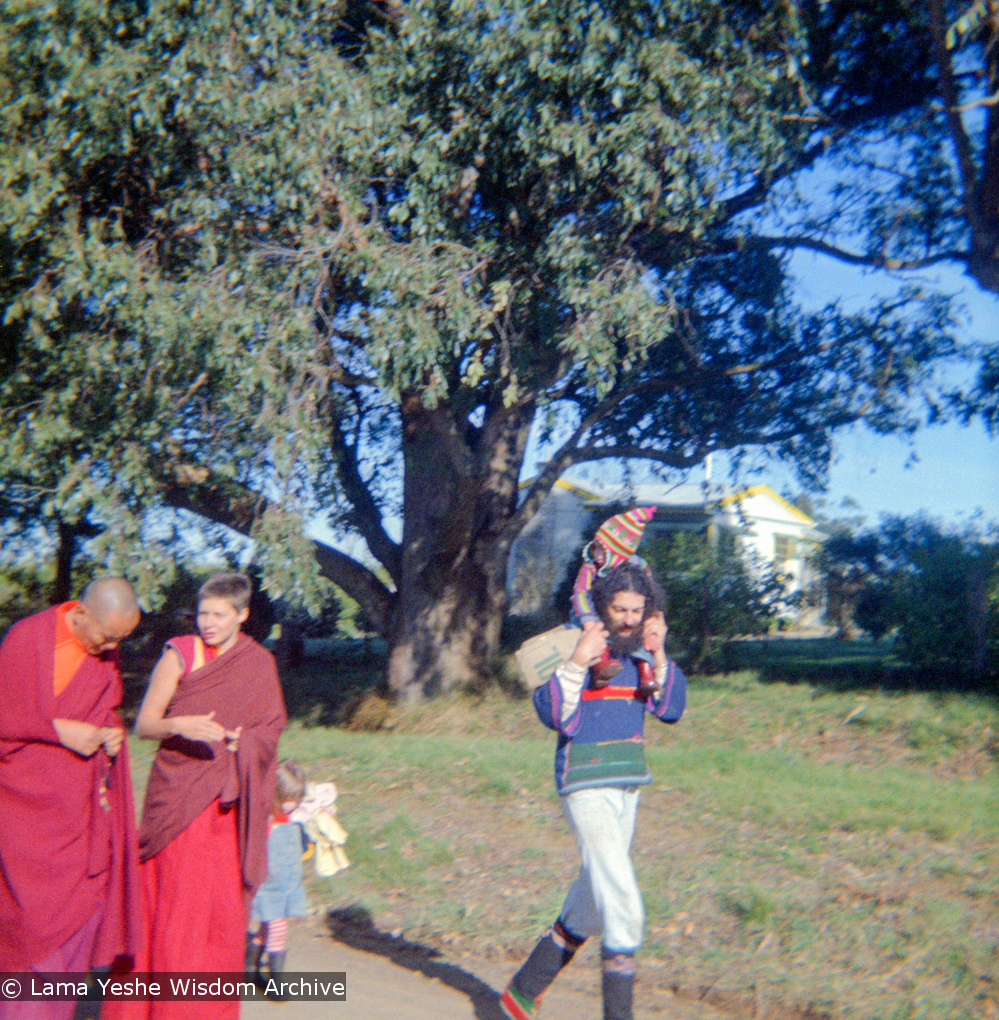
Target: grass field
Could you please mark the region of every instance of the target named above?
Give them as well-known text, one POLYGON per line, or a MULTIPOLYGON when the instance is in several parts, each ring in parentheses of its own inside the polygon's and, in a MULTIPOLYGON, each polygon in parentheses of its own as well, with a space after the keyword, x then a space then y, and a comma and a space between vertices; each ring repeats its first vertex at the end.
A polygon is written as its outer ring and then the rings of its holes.
MULTIPOLYGON (((647 907, 647 940, 642 952, 639 999, 686 995, 740 1017, 929 1020, 999 1017, 999 792, 996 765, 999 707, 992 697, 904 689, 879 683, 893 668, 865 647, 834 646, 838 661, 824 660, 820 645, 775 640, 776 649, 753 648, 754 669, 691 679, 688 713, 676 727, 647 726, 647 752, 655 783, 643 792, 634 856, 647 907), (852 680, 843 664, 852 654, 862 665, 852 680)), ((551 777, 554 735, 538 725, 529 701, 493 692, 479 699, 455 694, 388 716, 374 733, 329 724, 346 718, 364 686, 365 659, 339 655, 335 661, 310 660, 286 684, 295 718, 282 740, 281 754, 302 761, 312 779, 337 781, 352 868, 332 879, 310 879, 310 894, 336 932, 359 926, 440 949, 452 956, 519 962, 555 915, 576 868, 575 850, 559 813, 551 777)), ((136 743, 138 786, 153 746, 136 743)))

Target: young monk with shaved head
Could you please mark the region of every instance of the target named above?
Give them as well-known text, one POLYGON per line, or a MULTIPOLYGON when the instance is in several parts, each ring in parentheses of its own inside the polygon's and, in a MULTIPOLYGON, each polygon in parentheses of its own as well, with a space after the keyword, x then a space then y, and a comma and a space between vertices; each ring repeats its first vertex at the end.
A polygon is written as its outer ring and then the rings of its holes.
MULTIPOLYGON (((141 615, 134 591, 124 578, 108 577, 90 583, 78 601, 61 604, 16 623, 0 647, 0 972, 77 973, 109 966, 117 957, 133 955, 138 946, 139 926, 138 870, 132 792, 125 732, 117 713, 121 698, 117 647, 137 626, 141 615)), ((74 1002, 0 1002, 0 1018, 27 1016, 41 1020, 55 1020, 73 1015, 74 1002)))

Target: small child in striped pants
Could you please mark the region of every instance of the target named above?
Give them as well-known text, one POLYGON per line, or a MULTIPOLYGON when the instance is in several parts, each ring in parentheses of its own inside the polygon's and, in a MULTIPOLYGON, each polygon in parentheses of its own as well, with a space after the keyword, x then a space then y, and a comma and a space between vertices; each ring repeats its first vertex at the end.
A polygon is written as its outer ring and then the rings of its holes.
POLYGON ((270 977, 276 977, 284 971, 288 917, 306 915, 308 911, 302 876, 302 861, 305 838, 302 826, 288 818, 302 801, 305 793, 305 778, 301 767, 292 760, 282 760, 277 767, 274 811, 269 823, 268 838, 268 877, 256 892, 251 909, 251 922, 260 922, 257 932, 247 932, 245 970, 262 978, 261 969, 266 953, 266 964, 270 977))

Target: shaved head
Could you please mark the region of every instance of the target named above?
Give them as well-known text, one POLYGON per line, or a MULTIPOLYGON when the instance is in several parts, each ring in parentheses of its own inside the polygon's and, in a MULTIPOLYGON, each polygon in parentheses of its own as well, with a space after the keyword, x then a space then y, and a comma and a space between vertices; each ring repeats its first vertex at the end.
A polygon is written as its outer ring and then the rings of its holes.
POLYGON ((140 613, 140 608, 132 585, 122 577, 105 577, 90 582, 83 591, 80 600, 100 619, 105 619, 111 615, 130 617, 140 613))
POLYGON ((117 648, 118 644, 134 630, 140 621, 141 613, 134 590, 129 582, 120 577, 108 577, 94 580, 86 586, 77 605, 69 612, 68 621, 73 632, 89 655, 99 655, 117 648))

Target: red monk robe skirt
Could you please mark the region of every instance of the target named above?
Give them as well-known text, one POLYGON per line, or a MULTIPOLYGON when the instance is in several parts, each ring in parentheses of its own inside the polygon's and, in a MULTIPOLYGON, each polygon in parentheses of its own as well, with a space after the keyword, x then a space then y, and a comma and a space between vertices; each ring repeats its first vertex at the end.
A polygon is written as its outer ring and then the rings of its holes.
MULTIPOLYGON (((242 976, 246 929, 239 859, 235 804, 224 808, 216 800, 162 850, 140 865, 144 894, 145 955, 136 960, 136 971, 157 973, 228 972, 242 976)), ((142 1002, 105 1001, 102 1013, 104 1020, 232 1020, 239 1016, 240 1002, 186 1001, 156 1001, 142 1002)))
MULTIPOLYGON (((273 801, 273 769, 278 739, 286 716, 272 656, 243 635, 236 647, 201 669, 191 661, 192 637, 171 640, 186 668, 167 713, 196 714, 218 709, 218 720, 229 728, 244 724, 239 753, 256 764, 248 769, 257 785, 240 791, 239 803, 221 807, 218 797, 166 842, 153 839, 143 847, 156 846, 141 864, 147 951, 136 960, 136 972, 164 973, 228 972, 242 978, 248 903, 237 823, 242 812, 258 821, 250 840, 266 873, 266 816, 273 801), (225 658, 229 681, 223 683, 225 671, 217 668, 225 658)), ((103 1016, 105 1020, 237 1020, 240 1002, 160 1002, 104 1002, 103 1016)), ((172 817, 184 787, 174 755, 163 744, 151 772, 144 811, 143 832, 155 834, 164 817, 172 817), (163 773, 151 799, 159 756, 164 755, 163 773), (152 805, 154 820, 147 825, 146 815, 152 805), (163 795, 173 784, 173 801, 163 795)), ((190 790, 203 788, 201 764, 183 761, 190 790)))

